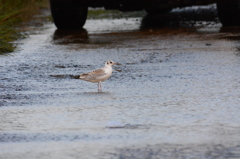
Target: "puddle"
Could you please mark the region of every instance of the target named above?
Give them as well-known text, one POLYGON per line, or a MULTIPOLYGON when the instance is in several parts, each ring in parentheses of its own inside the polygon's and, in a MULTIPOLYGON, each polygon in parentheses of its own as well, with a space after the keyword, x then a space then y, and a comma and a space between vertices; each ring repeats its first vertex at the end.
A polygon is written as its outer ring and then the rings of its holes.
MULTIPOLYGON (((208 5, 209 9, 202 9, 203 19, 186 19, 182 22, 180 17, 189 11, 177 10, 167 15, 177 20, 178 24, 153 27, 152 25, 143 27, 144 19, 150 17, 123 15, 119 18, 106 19, 101 17, 88 19, 84 29, 72 31, 57 30, 53 24, 47 21, 38 31, 30 35, 29 38, 17 41, 21 48, 8 56, 1 56, 0 61, 0 150, 0 158, 18 159, 37 158, 94 158, 232 158, 239 158, 240 113, 240 80, 239 31, 223 28, 216 18, 214 7, 208 5), (107 59, 124 64, 113 68, 113 73, 111 78, 103 83, 103 93, 97 93, 97 84, 75 79, 81 74, 102 67, 107 59), (203 20, 209 13, 211 19, 203 20)), ((198 17, 202 14, 194 9, 193 13, 198 17)), ((149 20, 159 19, 157 17, 153 17, 149 20)))

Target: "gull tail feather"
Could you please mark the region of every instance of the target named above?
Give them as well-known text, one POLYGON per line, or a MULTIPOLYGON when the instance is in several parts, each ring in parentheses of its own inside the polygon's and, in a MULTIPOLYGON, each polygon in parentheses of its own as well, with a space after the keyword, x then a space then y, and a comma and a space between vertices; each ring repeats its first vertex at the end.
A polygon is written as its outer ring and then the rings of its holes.
POLYGON ((81 74, 79 77, 79 79, 85 79, 88 74, 81 74))

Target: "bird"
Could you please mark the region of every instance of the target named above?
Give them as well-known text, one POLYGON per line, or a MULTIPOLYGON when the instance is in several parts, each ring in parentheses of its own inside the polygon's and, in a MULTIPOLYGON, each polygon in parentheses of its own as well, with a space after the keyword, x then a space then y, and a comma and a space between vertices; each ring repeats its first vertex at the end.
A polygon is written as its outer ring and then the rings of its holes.
POLYGON ((91 71, 93 72, 85 73, 81 74, 79 77, 80 80, 88 81, 94 83, 98 83, 98 92, 102 92, 102 82, 106 81, 112 74, 112 66, 115 65, 121 65, 120 63, 116 63, 111 60, 109 60, 105 62, 105 66, 101 68, 91 71))

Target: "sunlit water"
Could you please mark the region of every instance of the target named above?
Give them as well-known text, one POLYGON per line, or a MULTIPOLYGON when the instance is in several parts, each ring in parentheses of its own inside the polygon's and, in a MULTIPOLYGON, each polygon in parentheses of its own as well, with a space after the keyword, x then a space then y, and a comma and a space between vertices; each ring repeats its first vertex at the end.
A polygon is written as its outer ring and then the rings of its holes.
POLYGON ((0 111, 0 158, 22 159, 31 158, 54 158, 58 159, 77 158, 205 158, 239 158, 240 142, 240 70, 239 41, 233 38, 239 36, 239 33, 221 32, 221 24, 213 25, 215 26, 166 29, 140 29, 141 18, 88 20, 83 31, 64 33, 57 31, 53 24, 45 24, 44 29, 26 39, 17 42, 22 47, 17 51, 0 58, 0 88, 1 92, 0 111), (97 84, 90 83, 74 79, 73 76, 101 67, 109 59, 123 64, 116 67, 111 78, 103 84, 103 93, 97 93, 97 84))

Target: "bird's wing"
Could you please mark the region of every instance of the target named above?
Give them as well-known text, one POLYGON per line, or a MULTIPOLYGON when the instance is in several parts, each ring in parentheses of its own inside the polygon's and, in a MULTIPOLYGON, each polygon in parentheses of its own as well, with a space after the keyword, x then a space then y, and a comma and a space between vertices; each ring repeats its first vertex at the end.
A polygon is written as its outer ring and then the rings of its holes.
POLYGON ((80 75, 80 79, 87 80, 93 80, 99 77, 106 75, 105 70, 100 68, 100 69, 95 70, 91 72, 82 74, 80 75))

